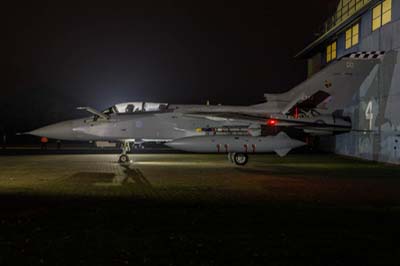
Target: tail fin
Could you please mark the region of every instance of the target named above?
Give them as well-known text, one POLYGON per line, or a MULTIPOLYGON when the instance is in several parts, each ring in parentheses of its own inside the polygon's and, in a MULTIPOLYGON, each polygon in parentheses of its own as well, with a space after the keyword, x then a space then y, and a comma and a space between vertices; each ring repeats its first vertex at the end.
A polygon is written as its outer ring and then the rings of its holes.
POLYGON ((318 103, 313 108, 323 107, 332 113, 337 110, 343 109, 343 107, 349 104, 356 90, 360 88, 364 82, 369 82, 372 78, 377 73, 378 67, 382 57, 377 57, 359 58, 352 56, 347 56, 329 65, 313 76, 287 92, 279 94, 265 94, 267 102, 279 102, 280 112, 285 115, 289 110, 299 103, 309 99, 319 92, 324 92, 330 95, 330 100, 318 103))

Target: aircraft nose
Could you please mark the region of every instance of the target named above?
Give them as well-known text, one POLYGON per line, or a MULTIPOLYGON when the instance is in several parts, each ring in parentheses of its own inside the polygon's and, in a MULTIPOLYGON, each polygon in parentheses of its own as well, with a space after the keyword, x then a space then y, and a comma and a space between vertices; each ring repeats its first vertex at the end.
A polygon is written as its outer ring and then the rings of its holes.
POLYGON ((62 122, 46 126, 32 131, 27 133, 29 134, 41 137, 45 137, 53 139, 66 140, 74 140, 73 132, 72 127, 73 129, 72 121, 64 121, 66 122, 62 122))

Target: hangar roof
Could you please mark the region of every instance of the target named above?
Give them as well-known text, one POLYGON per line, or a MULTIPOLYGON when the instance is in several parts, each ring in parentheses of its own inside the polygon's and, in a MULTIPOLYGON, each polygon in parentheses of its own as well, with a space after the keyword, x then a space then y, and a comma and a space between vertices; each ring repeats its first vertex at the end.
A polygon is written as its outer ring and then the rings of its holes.
POLYGON ((324 24, 321 32, 321 36, 316 40, 309 45, 295 56, 297 58, 306 58, 310 56, 315 50, 317 48, 326 41, 340 32, 357 19, 367 10, 373 5, 380 0, 340 0, 336 11, 324 24))

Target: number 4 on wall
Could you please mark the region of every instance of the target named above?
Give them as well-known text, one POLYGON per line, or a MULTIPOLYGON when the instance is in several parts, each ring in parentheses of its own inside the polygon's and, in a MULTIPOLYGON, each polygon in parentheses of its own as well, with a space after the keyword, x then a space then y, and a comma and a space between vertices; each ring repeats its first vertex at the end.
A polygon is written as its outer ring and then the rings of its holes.
POLYGON ((369 102, 366 109, 365 114, 366 120, 370 121, 369 122, 369 130, 372 130, 374 116, 373 111, 373 103, 374 102, 370 101, 369 102))

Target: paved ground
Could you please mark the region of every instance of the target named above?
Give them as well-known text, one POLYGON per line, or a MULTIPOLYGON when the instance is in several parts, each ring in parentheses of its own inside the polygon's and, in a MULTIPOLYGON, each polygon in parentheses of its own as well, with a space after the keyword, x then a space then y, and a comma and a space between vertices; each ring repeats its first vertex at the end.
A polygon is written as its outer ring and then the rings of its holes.
POLYGON ((231 165, 223 155, 141 154, 136 157, 134 164, 120 165, 116 163, 116 155, 74 155, 8 156, 0 157, 0 265, 22 264, 27 265, 130 265, 315 265, 400 265, 400 167, 391 166, 348 159, 330 155, 292 155, 282 159, 272 155, 251 157, 251 163, 244 168, 231 165))

